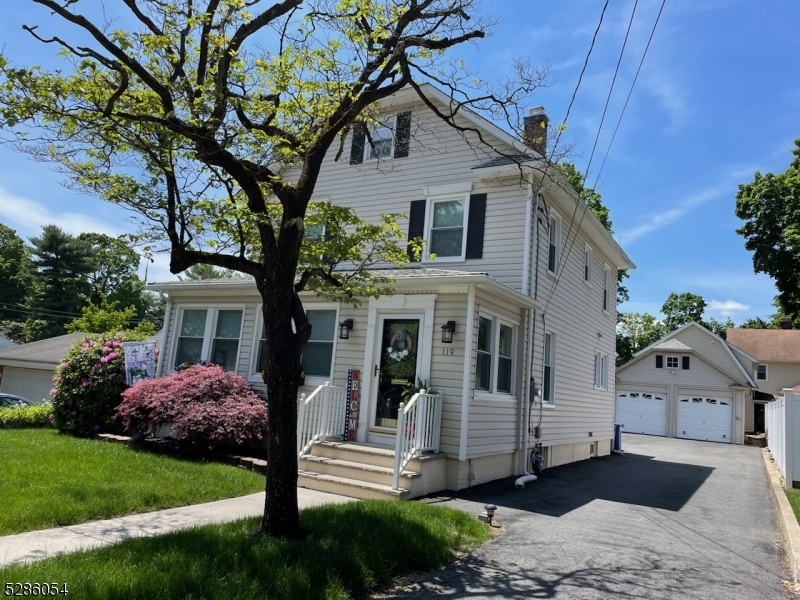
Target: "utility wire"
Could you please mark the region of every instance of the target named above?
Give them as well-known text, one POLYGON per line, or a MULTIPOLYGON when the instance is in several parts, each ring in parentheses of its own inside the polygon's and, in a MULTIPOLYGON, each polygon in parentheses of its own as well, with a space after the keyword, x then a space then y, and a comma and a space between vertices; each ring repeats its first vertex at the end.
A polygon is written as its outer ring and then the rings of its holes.
POLYGON ((597 187, 601 174, 620 126, 620 124, 624 115, 643 64, 651 43, 665 5, 666 0, 662 0, 661 6, 652 30, 638 67, 616 126, 595 181, 595 188, 597 187))
MULTIPOLYGON (((75 313, 60 311, 52 311, 45 309, 17 308, 0 303, 0 310, 19 313, 33 316, 44 317, 55 319, 71 319, 83 317, 83 313, 75 313)), ((137 323, 144 321, 145 319, 130 319, 130 322, 137 323)))

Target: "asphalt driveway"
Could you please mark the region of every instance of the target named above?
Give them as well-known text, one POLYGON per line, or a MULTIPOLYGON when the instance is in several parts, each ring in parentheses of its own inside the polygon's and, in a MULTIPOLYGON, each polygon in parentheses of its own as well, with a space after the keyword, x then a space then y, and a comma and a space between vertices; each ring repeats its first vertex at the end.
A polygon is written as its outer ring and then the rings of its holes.
POLYGON ((486 502, 499 505, 497 516, 506 529, 500 538, 445 569, 427 576, 405 598, 688 598, 711 599, 794 598, 784 584, 790 577, 759 448, 634 435, 624 436, 625 456, 608 456, 548 470, 523 491, 513 490, 513 480, 503 480, 445 497, 424 499, 477 513, 486 502))

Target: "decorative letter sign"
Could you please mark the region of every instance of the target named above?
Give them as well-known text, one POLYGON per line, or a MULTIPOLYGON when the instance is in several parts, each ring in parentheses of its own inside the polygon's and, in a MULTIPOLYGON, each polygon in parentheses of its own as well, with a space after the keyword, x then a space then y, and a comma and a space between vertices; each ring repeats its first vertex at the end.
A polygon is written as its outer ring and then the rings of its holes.
POLYGON ((347 403, 344 436, 344 441, 355 441, 357 432, 358 421, 360 405, 360 370, 351 368, 348 372, 347 395, 347 403))

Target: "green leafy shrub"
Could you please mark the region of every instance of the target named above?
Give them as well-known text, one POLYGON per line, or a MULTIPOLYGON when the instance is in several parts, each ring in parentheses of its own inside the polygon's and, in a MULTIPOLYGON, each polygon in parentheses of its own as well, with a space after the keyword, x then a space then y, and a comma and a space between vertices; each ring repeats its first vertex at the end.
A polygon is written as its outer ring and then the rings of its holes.
POLYGON ((115 418, 114 411, 121 401, 121 394, 126 388, 123 342, 144 340, 143 334, 132 332, 119 333, 87 337, 73 346, 57 369, 54 379, 54 387, 51 391, 55 426, 62 432, 78 436, 88 436, 100 432, 121 432, 122 426, 119 420, 115 418))
POLYGON ((38 405, 15 407, 8 407, 0 408, 0 428, 48 428, 53 426, 53 413, 52 406, 48 404, 46 405, 38 405))

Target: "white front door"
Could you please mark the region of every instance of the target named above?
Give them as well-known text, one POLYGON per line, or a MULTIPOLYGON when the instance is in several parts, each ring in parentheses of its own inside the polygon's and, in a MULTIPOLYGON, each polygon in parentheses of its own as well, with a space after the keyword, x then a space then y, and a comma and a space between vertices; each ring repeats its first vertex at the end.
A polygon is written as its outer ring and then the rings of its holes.
POLYGON ((732 443, 732 412, 733 400, 729 397, 709 397, 705 395, 700 394, 696 395, 678 395, 678 424, 677 437, 682 438, 728 443, 732 443))
POLYGON ((370 370, 371 379, 369 393, 369 425, 367 441, 393 447, 399 406, 403 399, 403 393, 407 385, 415 385, 420 376, 424 352, 423 336, 424 332, 424 314, 414 313, 379 313, 376 325, 374 350, 370 370))
POLYGON ((666 435, 667 394, 644 391, 627 391, 619 390, 617 393, 615 422, 621 424, 623 432, 648 434, 662 436, 666 435))

